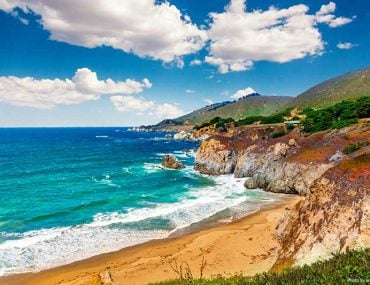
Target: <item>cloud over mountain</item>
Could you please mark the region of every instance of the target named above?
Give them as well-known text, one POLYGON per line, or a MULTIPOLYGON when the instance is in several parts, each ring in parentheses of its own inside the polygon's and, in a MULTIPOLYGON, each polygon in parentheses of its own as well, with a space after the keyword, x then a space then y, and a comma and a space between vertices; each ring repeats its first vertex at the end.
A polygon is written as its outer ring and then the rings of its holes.
POLYGON ((133 96, 111 96, 111 101, 117 110, 121 112, 134 112, 141 115, 148 115, 154 117, 158 120, 164 119, 175 118, 180 116, 184 114, 184 111, 177 106, 173 104, 165 103, 161 104, 157 104, 151 100, 147 100, 142 97, 137 98, 133 96))
POLYGON ((253 88, 249 87, 246 88, 241 90, 239 90, 231 96, 232 99, 236 99, 237 100, 244 97, 249 95, 251 94, 255 94, 256 92, 253 88))

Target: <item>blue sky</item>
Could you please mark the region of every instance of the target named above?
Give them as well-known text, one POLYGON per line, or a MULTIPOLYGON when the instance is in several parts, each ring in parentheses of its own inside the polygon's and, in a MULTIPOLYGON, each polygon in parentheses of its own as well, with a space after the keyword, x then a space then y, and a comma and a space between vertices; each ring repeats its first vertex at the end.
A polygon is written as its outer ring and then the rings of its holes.
POLYGON ((162 119, 188 112, 212 102, 229 100, 238 91, 250 87, 261 94, 295 96, 317 83, 346 72, 370 66, 370 35, 368 29, 370 25, 370 2, 359 0, 338 0, 333 2, 320 0, 248 1, 247 5, 241 0, 209 0, 205 1, 191 0, 156 1, 146 0, 108 1, 98 0, 96 7, 86 0, 79 1, 78 6, 70 1, 24 0, 4 0, 0 4, 0 126, 125 126, 155 123, 162 119))

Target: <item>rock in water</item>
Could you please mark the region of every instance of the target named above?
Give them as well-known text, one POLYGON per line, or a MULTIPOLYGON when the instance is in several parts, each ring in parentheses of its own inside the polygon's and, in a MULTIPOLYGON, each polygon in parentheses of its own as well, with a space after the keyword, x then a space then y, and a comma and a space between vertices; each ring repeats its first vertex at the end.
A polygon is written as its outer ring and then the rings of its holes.
POLYGON ((162 166, 166 168, 175 169, 181 169, 185 168, 184 164, 177 159, 176 157, 169 155, 165 155, 162 162, 162 166))

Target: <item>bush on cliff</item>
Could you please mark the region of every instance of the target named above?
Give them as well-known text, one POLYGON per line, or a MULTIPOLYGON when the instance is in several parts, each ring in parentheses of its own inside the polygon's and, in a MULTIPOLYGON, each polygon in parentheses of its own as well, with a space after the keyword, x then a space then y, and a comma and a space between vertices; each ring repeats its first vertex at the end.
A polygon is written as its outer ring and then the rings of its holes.
POLYGON ((343 153, 348 155, 349 154, 350 154, 357 151, 358 150, 365 146, 369 145, 370 143, 370 142, 356 142, 358 143, 348 145, 343 149, 343 153))
POLYGON ((200 129, 214 125, 215 125, 216 128, 225 128, 225 124, 232 123, 236 122, 231 118, 227 118, 225 119, 220 117, 216 117, 212 119, 208 122, 205 122, 200 125, 193 126, 195 130, 200 130, 200 129))
POLYGON ((190 277, 184 278, 176 280, 157 283, 159 285, 175 285, 179 284, 206 285, 250 285, 254 284, 259 285, 271 284, 291 285, 300 284, 304 285, 327 284, 349 284, 353 283, 362 284, 368 284, 370 280, 370 249, 366 249, 362 251, 353 251, 334 255, 330 260, 317 262, 309 266, 307 265, 300 267, 294 267, 278 273, 274 272, 259 274, 251 277, 237 276, 227 278, 221 277, 210 279, 194 279, 190 277))
POLYGON ((307 116, 302 123, 305 131, 309 133, 314 133, 320 131, 331 129, 339 129, 357 123, 359 118, 365 118, 370 117, 370 96, 362 97, 356 100, 345 100, 339 103, 329 107, 322 109, 315 110, 311 108, 306 108, 301 112, 307 116))
POLYGON ((285 121, 284 117, 289 116, 291 112, 292 108, 288 108, 280 112, 278 112, 270 116, 250 116, 239 120, 235 122, 235 126, 239 126, 248 125, 258 122, 262 124, 269 124, 282 123, 285 121))

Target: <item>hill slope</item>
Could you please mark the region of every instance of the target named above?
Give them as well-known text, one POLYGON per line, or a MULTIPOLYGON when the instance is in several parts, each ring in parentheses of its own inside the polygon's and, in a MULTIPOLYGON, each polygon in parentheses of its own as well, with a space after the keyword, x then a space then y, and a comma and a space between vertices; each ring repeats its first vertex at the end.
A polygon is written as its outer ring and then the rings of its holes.
POLYGON ((227 102, 216 104, 211 105, 201 109, 194 111, 184 116, 177 118, 176 121, 184 122, 188 121, 194 124, 198 124, 203 122, 208 121, 216 117, 239 119, 247 116, 264 115, 270 115, 280 110, 289 103, 292 99, 291 97, 279 96, 261 96, 256 94, 256 95, 246 97, 237 101, 231 102, 227 102))
POLYGON ((301 107, 314 107, 318 108, 325 107, 338 103, 346 99, 353 99, 364 96, 370 96, 370 68, 360 70, 345 74, 341 76, 330 79, 319 84, 311 88, 293 99, 289 105, 301 107))

